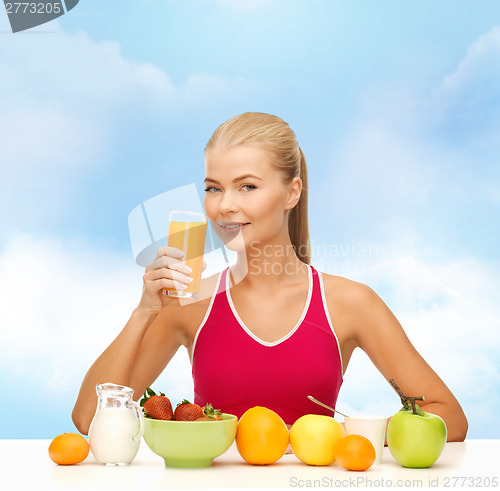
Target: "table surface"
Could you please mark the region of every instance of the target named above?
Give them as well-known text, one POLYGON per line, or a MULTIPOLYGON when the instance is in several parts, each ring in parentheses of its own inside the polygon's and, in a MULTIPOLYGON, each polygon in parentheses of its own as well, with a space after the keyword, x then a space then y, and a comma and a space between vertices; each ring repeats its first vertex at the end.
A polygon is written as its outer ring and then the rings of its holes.
POLYGON ((257 466, 246 464, 239 455, 234 444, 226 453, 215 459, 211 468, 189 469, 166 468, 162 459, 151 451, 143 441, 135 459, 130 465, 121 467, 108 467, 96 464, 91 453, 85 461, 80 464, 71 466, 57 466, 48 457, 49 440, 0 440, 1 483, 0 489, 124 489, 189 488, 193 489, 214 488, 289 488, 378 487, 437 487, 464 488, 478 487, 491 488, 500 487, 498 456, 500 452, 500 440, 467 440, 462 443, 447 443, 441 456, 434 465, 426 469, 407 469, 399 466, 391 456, 389 449, 385 446, 382 463, 362 472, 346 471, 337 464, 321 467, 309 466, 301 462, 292 454, 285 454, 275 465, 257 466))

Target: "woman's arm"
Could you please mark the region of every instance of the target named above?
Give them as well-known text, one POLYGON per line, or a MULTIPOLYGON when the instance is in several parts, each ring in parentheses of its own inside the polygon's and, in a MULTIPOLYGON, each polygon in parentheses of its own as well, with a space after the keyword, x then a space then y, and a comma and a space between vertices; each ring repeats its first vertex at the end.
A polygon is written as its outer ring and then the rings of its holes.
POLYGON ((427 363, 413 346, 396 318, 387 306, 374 291, 365 285, 354 282, 349 282, 343 300, 349 305, 347 318, 357 345, 367 354, 378 369, 388 381, 392 377, 406 395, 415 396, 425 396, 425 401, 418 403, 424 411, 436 414, 442 417, 446 424, 448 432, 447 441, 463 441, 466 437, 468 426, 467 420, 460 404, 442 380, 427 363))
POLYGON ((137 400, 145 388, 154 381, 176 352, 183 339, 179 312, 171 298, 167 298, 163 293, 164 288, 179 288, 181 283, 190 284, 183 265, 180 261, 180 255, 172 248, 160 248, 154 261, 146 270, 142 296, 139 306, 134 310, 128 322, 117 337, 92 365, 85 376, 72 414, 73 423, 82 434, 87 434, 97 406, 96 384, 109 382, 132 387, 137 400))
POLYGON ((147 387, 151 385, 161 373, 183 342, 183 332, 177 322, 179 318, 178 309, 167 306, 157 315, 152 315, 139 309, 134 310, 129 320, 121 332, 110 345, 99 357, 90 368, 85 376, 72 415, 73 423, 82 434, 87 434, 97 406, 96 384, 109 382, 134 388, 134 399, 138 400, 147 387))

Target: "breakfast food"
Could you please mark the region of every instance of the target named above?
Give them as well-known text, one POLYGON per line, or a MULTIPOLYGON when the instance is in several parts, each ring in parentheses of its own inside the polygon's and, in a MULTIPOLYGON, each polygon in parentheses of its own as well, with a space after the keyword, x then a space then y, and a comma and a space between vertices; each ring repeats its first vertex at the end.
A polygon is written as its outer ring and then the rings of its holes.
POLYGON ((191 403, 188 400, 184 399, 181 403, 177 404, 174 414, 174 419, 177 421, 194 421, 205 416, 202 408, 199 405, 191 403))
POLYGON ((306 464, 319 466, 332 464, 335 460, 335 455, 334 450, 337 443, 345 436, 345 432, 341 424, 332 417, 324 415, 310 414, 306 414, 295 421, 290 431, 290 445, 296 457, 306 464))
POLYGON ((251 464, 264 465, 273 463, 280 459, 285 453, 289 442, 289 436, 287 427, 282 418, 276 412, 264 407, 256 406, 249 409, 243 414, 239 420, 237 428, 236 439, 237 448, 240 454, 245 461, 251 464))
POLYGON ((400 411, 393 416, 387 425, 387 441, 389 449, 393 457, 401 466, 411 468, 425 468, 431 466, 439 457, 444 449, 447 438, 447 428, 443 419, 437 415, 425 412, 416 404, 414 400, 423 400, 423 397, 414 397, 406 396, 397 385, 394 380, 389 380, 400 397, 403 406, 400 411))
POLYGON ((49 447, 48 451, 50 459, 57 464, 64 465, 68 465, 77 464, 83 461, 87 458, 89 451, 89 445, 86 439, 82 435, 75 433, 63 433, 53 439, 49 447))
POLYGON ((359 435, 351 434, 339 440, 335 447, 335 459, 338 464, 348 470, 363 471, 371 467, 375 461, 376 453, 372 443, 366 437, 359 435))
POLYGON ((169 399, 161 391, 158 396, 151 388, 147 388, 140 402, 141 407, 143 407, 145 414, 153 419, 166 420, 173 420, 173 414, 172 405, 169 399))
POLYGON ((149 386, 144 393, 140 401, 140 405, 143 409, 146 416, 153 419, 162 420, 187 421, 220 421, 222 417, 220 409, 214 409, 212 404, 208 403, 203 407, 192 403, 185 399, 180 403, 178 403, 174 412, 170 400, 161 392, 157 395, 149 386))
POLYGON ((214 409, 211 403, 207 403, 202 409, 204 414, 204 416, 200 418, 199 418, 195 421, 217 421, 221 420, 221 411, 217 409, 214 409))

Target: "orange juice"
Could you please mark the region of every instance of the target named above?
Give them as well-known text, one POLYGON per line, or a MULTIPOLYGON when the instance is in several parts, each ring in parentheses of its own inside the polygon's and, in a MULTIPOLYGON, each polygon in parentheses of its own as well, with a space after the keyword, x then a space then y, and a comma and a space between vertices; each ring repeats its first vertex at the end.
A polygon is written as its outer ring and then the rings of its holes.
POLYGON ((178 291, 173 288, 167 288, 168 296, 193 297, 193 294, 199 292, 201 277, 201 273, 207 227, 207 221, 206 216, 200 213, 176 212, 172 212, 170 216, 169 226, 168 241, 167 246, 176 248, 184 252, 184 257, 180 259, 194 271, 188 275, 193 278, 187 289, 178 291))

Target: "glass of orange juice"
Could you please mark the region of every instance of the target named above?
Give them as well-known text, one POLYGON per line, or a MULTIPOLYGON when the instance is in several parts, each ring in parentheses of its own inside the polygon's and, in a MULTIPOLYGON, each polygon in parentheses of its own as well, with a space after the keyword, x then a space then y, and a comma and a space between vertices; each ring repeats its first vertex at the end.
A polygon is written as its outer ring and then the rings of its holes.
POLYGON ((167 246, 176 248, 184 252, 183 262, 193 270, 190 275, 194 280, 189 284, 187 289, 179 291, 172 288, 165 289, 165 294, 170 297, 185 298, 196 298, 196 293, 199 293, 207 227, 208 220, 206 215, 201 213, 182 211, 171 211, 169 217, 169 225, 167 246))

